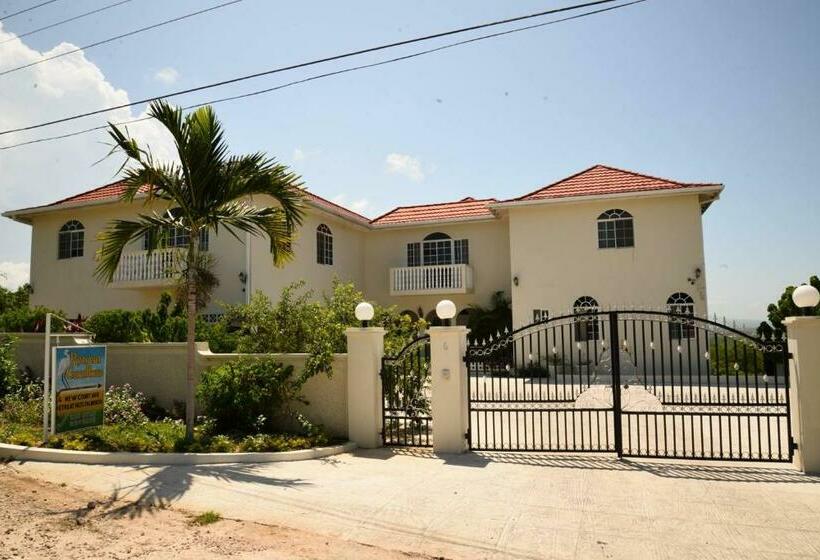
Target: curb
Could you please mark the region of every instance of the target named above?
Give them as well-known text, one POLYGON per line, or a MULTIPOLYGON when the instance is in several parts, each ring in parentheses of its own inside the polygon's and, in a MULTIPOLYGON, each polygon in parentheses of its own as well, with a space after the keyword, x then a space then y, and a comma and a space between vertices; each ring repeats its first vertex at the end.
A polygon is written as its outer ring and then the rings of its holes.
POLYGON ((247 463, 265 463, 310 460, 352 451, 358 446, 352 441, 345 444, 299 450, 278 452, 220 453, 150 453, 81 451, 22 446, 0 443, 0 458, 17 461, 31 461, 96 465, 193 465, 247 463))

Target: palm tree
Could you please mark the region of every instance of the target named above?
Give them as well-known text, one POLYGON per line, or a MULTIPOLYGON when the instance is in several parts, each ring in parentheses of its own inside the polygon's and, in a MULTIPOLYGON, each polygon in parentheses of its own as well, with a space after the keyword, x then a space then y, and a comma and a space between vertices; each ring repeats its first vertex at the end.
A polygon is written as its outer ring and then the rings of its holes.
POLYGON ((149 149, 110 122, 109 136, 115 141, 111 153, 123 152, 126 156, 122 181, 125 187, 121 200, 131 203, 140 194, 146 194, 145 205, 156 201, 165 202, 166 210, 139 213, 136 220, 112 220, 98 238, 103 244, 98 251, 97 277, 106 282, 112 281, 124 249, 133 240, 145 239, 149 257, 154 250, 164 245, 172 228, 190 241, 180 257, 179 270, 180 287, 187 303, 187 354, 186 439, 193 438, 194 406, 195 327, 197 311, 207 300, 215 280, 209 269, 209 260, 199 242, 202 232, 225 230, 241 241, 239 232, 268 237, 274 265, 281 265, 292 257, 291 240, 294 229, 302 223, 301 178, 286 167, 260 152, 239 156, 229 156, 221 124, 210 106, 201 107, 183 117, 181 109, 161 100, 150 105, 149 115, 162 124, 173 137, 179 161, 174 163, 157 162, 149 149), (254 195, 269 195, 277 203, 271 207, 257 207, 248 200, 254 195))

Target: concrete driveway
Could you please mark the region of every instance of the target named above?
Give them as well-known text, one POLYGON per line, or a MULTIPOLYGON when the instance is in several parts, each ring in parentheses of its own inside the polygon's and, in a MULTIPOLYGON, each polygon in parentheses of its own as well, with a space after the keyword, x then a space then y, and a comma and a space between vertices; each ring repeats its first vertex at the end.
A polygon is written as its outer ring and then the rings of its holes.
POLYGON ((276 464, 138 468, 32 463, 9 465, 25 474, 131 500, 167 503, 195 511, 214 510, 227 517, 303 529, 394 549, 453 558, 820 558, 820 477, 806 477, 788 466, 622 461, 609 457, 545 454, 470 454, 438 458, 422 451, 381 449, 341 455, 321 460, 276 464))

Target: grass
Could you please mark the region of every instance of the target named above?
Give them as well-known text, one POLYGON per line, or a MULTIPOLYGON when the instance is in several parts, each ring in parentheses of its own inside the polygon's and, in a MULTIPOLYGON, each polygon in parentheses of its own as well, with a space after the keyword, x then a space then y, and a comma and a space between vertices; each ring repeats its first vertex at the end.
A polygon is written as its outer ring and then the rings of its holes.
POLYGON ((163 453, 182 452, 270 452, 304 449, 327 444, 329 440, 324 436, 302 436, 290 434, 214 435, 203 433, 203 429, 196 429, 193 442, 185 442, 185 425, 178 421, 149 422, 135 426, 107 425, 52 436, 43 442, 41 425, 8 421, 0 412, 0 442, 24 446, 87 451, 101 451, 114 452, 118 451, 163 453))
POLYGON ((217 512, 209 510, 196 516, 192 519, 192 523, 198 525, 202 526, 212 524, 217 522, 221 520, 222 516, 217 512))

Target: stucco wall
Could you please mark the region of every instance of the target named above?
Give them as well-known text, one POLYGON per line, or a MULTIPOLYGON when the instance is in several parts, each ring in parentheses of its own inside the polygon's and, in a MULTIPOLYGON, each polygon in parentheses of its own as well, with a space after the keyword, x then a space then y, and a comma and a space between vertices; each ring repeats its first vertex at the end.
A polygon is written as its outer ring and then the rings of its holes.
POLYGON ((298 230, 293 244, 294 258, 282 267, 274 267, 268 241, 262 238, 251 238, 251 292, 261 291, 277 302, 283 288, 294 282, 301 280, 307 280, 307 288, 314 290, 316 298, 331 291, 333 278, 337 277, 344 281, 351 281, 360 289, 363 284, 364 230, 331 214, 310 208, 306 211, 302 226, 298 230), (330 228, 333 235, 333 265, 326 265, 317 263, 317 248, 316 229, 322 223, 330 228))
POLYGON ((410 227, 379 229, 369 232, 366 239, 365 278, 364 286, 366 297, 381 304, 395 305, 401 310, 409 309, 417 313, 420 306, 425 314, 429 313, 442 298, 452 299, 460 310, 473 303, 483 305, 489 304, 493 293, 500 290, 510 294, 510 246, 507 219, 443 224, 429 224, 410 227), (474 290, 467 294, 419 295, 390 295, 389 271, 391 267, 406 267, 407 243, 423 241, 424 237, 435 232, 442 232, 454 239, 469 239, 469 264, 472 268, 474 290))
POLYGON ((518 327, 532 322, 533 309, 548 309, 551 316, 568 311, 580 296, 592 296, 602 306, 662 307, 673 292, 684 292, 693 297, 697 314, 706 313, 705 274, 700 206, 697 195, 621 199, 580 203, 549 204, 525 207, 514 207, 509 210, 511 261, 511 274, 519 277, 519 285, 512 288, 514 323, 518 327), (597 216, 612 207, 628 211, 634 218, 635 244, 630 248, 599 249, 597 243, 597 216), (696 267, 703 273, 693 286, 687 279, 694 277, 696 267))
MULTIPOLYGON (((78 313, 86 316, 100 310, 113 308, 138 309, 155 306, 162 291, 169 290, 171 286, 130 289, 118 288, 115 284, 105 285, 94 278, 96 251, 101 245, 96 236, 106 228, 109 221, 115 219, 134 219, 138 213, 144 213, 164 207, 156 204, 147 207, 138 202, 134 204, 111 204, 84 207, 32 216, 31 284, 34 290, 31 299, 32 305, 42 305, 63 311, 70 317, 76 317, 78 313), (79 220, 85 227, 83 256, 58 260, 58 231, 68 220, 79 220)), ((226 232, 218 236, 211 232, 209 236, 209 251, 214 257, 214 270, 221 282, 214 292, 213 302, 207 311, 215 311, 219 301, 236 303, 244 301, 243 286, 239 279, 239 273, 245 270, 245 245, 226 232)), ((142 250, 141 240, 132 244, 127 250, 142 250)))
MULTIPOLYGON (((160 406, 171 408, 175 400, 184 402, 186 385, 186 351, 184 343, 108 343, 107 385, 120 385, 128 383, 137 390, 155 398, 160 406)), ((309 401, 308 405, 296 405, 312 422, 322 424, 333 435, 343 437, 347 435, 347 354, 336 354, 333 359, 333 376, 318 375, 310 379, 303 388, 303 395, 309 401)), ((18 339, 17 360, 21 367, 29 367, 37 376, 42 376, 43 368, 44 338, 42 334, 13 334, 18 339)), ((199 343, 197 358, 197 381, 204 368, 219 365, 243 355, 237 354, 214 354, 209 351, 206 343, 199 343)), ((270 354, 285 365, 292 365, 297 372, 304 370, 307 354, 270 354)), ((72 336, 60 337, 59 345, 71 345, 77 342, 72 336)))

